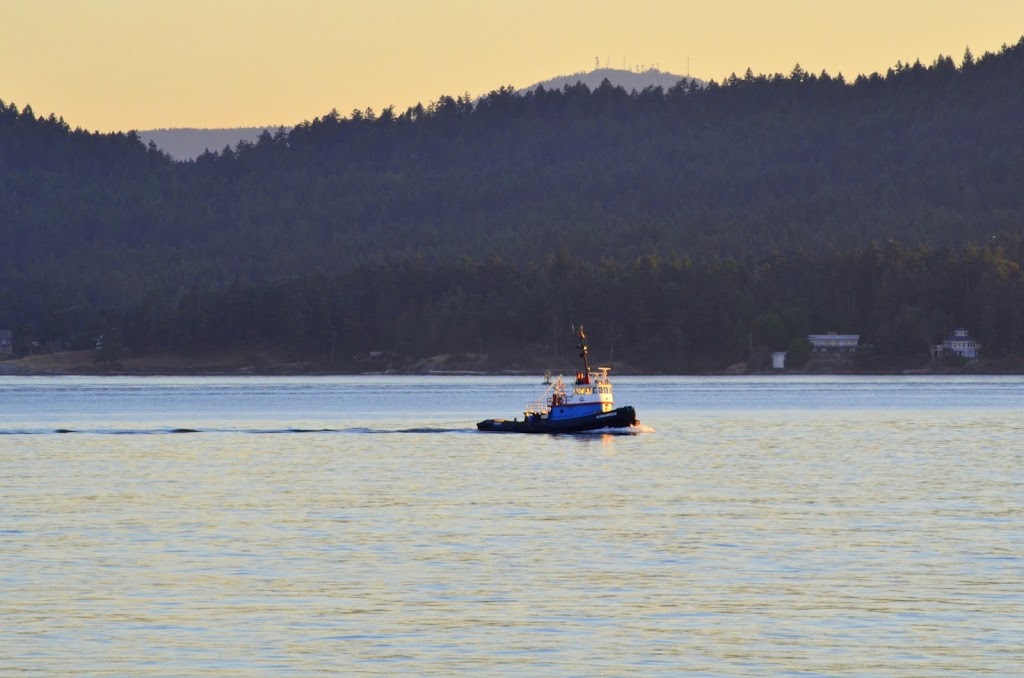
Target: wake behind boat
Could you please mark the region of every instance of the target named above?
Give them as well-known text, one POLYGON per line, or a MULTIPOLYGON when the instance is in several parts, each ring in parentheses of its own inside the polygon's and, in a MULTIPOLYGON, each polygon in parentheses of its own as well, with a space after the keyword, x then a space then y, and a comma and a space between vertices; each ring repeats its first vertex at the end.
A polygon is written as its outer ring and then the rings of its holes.
POLYGON ((538 401, 525 408, 523 420, 489 419, 479 422, 477 426, 479 431, 530 433, 568 433, 613 428, 624 428, 638 424, 633 406, 614 407, 612 384, 607 376, 611 367, 599 367, 593 372, 589 365, 586 337, 582 325, 578 330, 580 356, 583 360, 583 371, 577 373, 572 389, 568 389, 560 376, 551 385, 538 401))

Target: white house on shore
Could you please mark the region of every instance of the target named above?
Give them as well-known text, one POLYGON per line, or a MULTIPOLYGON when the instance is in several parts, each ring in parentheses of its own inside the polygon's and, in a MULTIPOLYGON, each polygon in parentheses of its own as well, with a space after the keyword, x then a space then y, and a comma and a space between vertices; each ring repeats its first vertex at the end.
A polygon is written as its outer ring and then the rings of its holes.
POLYGON ((811 345, 814 352, 824 352, 835 353, 856 351, 859 343, 860 334, 839 334, 835 332, 830 332, 827 334, 816 334, 808 335, 808 340, 811 345))
POLYGON ((932 349, 932 355, 934 359, 946 355, 958 355, 969 360, 974 360, 979 357, 981 349, 981 345, 971 337, 965 328, 957 328, 940 344, 935 345, 932 349))

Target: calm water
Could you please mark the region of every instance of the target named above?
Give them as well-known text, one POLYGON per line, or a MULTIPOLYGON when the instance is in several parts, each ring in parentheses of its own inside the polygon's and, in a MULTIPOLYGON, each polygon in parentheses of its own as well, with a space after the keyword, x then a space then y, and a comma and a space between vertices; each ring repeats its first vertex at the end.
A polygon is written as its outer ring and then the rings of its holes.
POLYGON ((635 434, 544 437, 476 433, 477 419, 517 414, 541 392, 540 378, 0 378, 0 672, 90 675, 230 675, 346 673, 829 675, 1021 675, 1024 657, 1024 378, 619 378, 618 403, 635 405, 644 428, 635 434))

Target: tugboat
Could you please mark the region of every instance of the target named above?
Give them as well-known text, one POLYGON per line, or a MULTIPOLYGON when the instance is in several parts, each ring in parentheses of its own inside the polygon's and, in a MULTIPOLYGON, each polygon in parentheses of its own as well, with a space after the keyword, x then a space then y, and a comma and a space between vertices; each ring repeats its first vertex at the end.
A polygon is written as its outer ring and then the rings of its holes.
POLYGON ((638 424, 633 406, 615 407, 613 402, 612 385, 607 377, 611 367, 599 367, 592 371, 589 364, 587 342, 584 330, 582 326, 576 331, 580 342, 578 346, 583 363, 583 371, 577 373, 575 381, 570 392, 560 375, 538 401, 525 408, 523 420, 489 419, 477 423, 478 430, 492 432, 540 433, 569 433, 612 428, 624 428, 638 424))

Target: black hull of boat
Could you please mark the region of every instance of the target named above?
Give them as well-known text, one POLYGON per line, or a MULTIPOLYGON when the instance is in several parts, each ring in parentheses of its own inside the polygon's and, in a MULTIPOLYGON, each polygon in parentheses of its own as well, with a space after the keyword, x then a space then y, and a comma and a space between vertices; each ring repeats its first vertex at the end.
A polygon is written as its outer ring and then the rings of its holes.
POLYGON ((514 420, 490 419, 477 423, 477 430, 491 432, 528 433, 571 433, 612 428, 623 428, 637 424, 635 409, 631 406, 625 406, 612 411, 568 419, 545 419, 518 421, 514 420))

